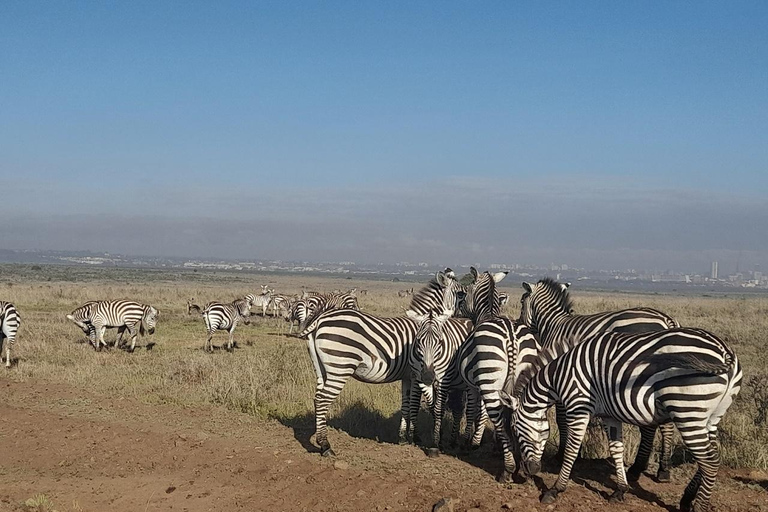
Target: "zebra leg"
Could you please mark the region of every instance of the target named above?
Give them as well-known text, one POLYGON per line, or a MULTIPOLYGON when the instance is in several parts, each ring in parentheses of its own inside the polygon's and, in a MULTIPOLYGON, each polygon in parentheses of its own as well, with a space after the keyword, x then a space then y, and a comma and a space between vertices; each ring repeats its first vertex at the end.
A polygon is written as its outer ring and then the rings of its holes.
POLYGON ((449 396, 449 408, 451 409, 453 418, 453 426, 451 434, 450 443, 450 448, 457 448, 460 431, 460 425, 462 417, 463 417, 466 404, 464 390, 453 390, 449 396))
POLYGON ((479 413, 479 404, 480 398, 476 389, 471 387, 467 392, 466 417, 467 417, 465 433, 463 437, 463 444, 466 449, 473 447, 474 435, 477 428, 476 424, 477 424, 479 413))
POLYGON ((640 428, 641 439, 636 457, 634 462, 627 474, 628 479, 634 482, 638 480, 640 476, 647 468, 653 448, 657 426, 645 426, 640 428))
POLYGON ((95 340, 94 347, 97 352, 101 351, 101 347, 104 343, 103 338, 105 327, 100 325, 95 324, 93 325, 95 340))
POLYGON ((508 483, 513 481, 513 475, 516 473, 517 469, 512 442, 507 434, 504 418, 504 408, 499 398, 498 391, 483 396, 488 416, 494 426, 496 439, 500 440, 503 454, 504 468, 498 476, 497 481, 501 483, 508 483))
POLYGON ((709 502, 720 463, 719 449, 716 442, 711 438, 706 426, 701 424, 700 428, 692 428, 688 426, 683 429, 678 429, 685 445, 694 457, 698 465, 698 470, 687 486, 681 499, 680 508, 682 512, 705 512, 709 510, 709 502))
POLYGON ((214 332, 213 330, 208 330, 208 336, 206 341, 204 345, 204 351, 207 352, 211 352, 212 354, 213 350, 212 339, 214 332))
POLYGON ((330 407, 340 393, 349 377, 354 373, 354 368, 351 372, 346 370, 341 374, 327 374, 325 380, 319 375, 314 399, 316 428, 315 435, 315 442, 319 445, 321 456, 330 456, 335 455, 328 440, 327 431, 327 415, 330 407))
POLYGON ((123 340, 123 336, 125 332, 126 328, 126 326, 125 325, 118 328, 118 334, 117 338, 115 342, 115 348, 122 348, 123 344, 124 344, 123 340))
POLYGON ((674 424, 670 422, 668 422, 659 426, 661 433, 661 452, 657 474, 657 480, 660 482, 671 482, 670 465, 670 461, 674 438, 674 424))
POLYGON ((134 353, 136 340, 138 333, 135 327, 136 326, 128 326, 126 325, 127 330, 128 330, 131 341, 131 345, 128 352, 133 353, 133 351, 134 353))
POLYGON ((618 483, 618 488, 612 495, 609 500, 611 503, 619 502, 624 500, 624 493, 628 491, 629 487, 625 473, 624 462, 623 427, 622 423, 607 417, 602 424, 609 440, 609 451, 615 466, 618 483))
POLYGON ((6 337, 4 332, 0 328, 0 363, 2 360, 2 350, 4 342, 6 343, 6 367, 9 368, 10 366, 10 355, 8 345, 10 345, 10 342, 5 340, 6 337))
POLYGON ((565 410, 563 406, 559 404, 555 404, 556 414, 556 423, 558 427, 559 435, 559 442, 558 451, 556 455, 556 461, 561 463, 564 459, 565 448, 568 440, 568 429, 565 410))
POLYGON ((447 391, 441 386, 439 382, 435 381, 433 385, 434 387, 434 405, 432 410, 433 412, 433 447, 428 449, 427 454, 430 457, 438 457, 441 450, 441 430, 442 424, 443 406, 446 400, 447 391))
POLYGON ((408 435, 410 432, 410 409, 411 379, 407 377, 401 381, 401 417, 398 435, 398 440, 399 444, 408 444, 408 435))
MULTIPOLYGON (((421 404, 422 390, 415 378, 412 378, 410 392, 409 417, 408 433, 409 437, 414 445, 419 445, 421 442, 420 433, 418 427, 418 414, 421 408, 421 404)), ((427 397, 427 401, 430 402, 429 397, 427 397)))
POLYGON ((235 325, 233 325, 228 331, 228 335, 229 335, 227 344, 226 349, 229 353, 233 351, 234 342, 233 335, 235 325))
POLYGON ((567 417, 567 423, 566 427, 567 435, 567 440, 565 446, 562 466, 557 480, 554 486, 543 494, 541 501, 543 503, 550 503, 554 502, 558 494, 565 491, 568 483, 573 465, 578 456, 580 448, 587 430, 589 422, 589 415, 581 415, 573 417, 567 417))

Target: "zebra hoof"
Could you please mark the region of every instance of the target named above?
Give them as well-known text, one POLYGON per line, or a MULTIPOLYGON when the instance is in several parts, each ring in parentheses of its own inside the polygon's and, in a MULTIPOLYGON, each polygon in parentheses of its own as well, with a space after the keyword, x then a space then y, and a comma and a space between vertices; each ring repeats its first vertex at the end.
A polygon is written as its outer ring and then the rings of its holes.
POLYGON ((609 501, 611 503, 616 503, 623 502, 624 500, 624 491, 619 489, 618 489, 610 496, 609 501))
POLYGON ((543 494, 541 499, 541 503, 545 504, 549 504, 554 502, 557 499, 558 491, 554 488, 547 491, 543 494))
POLYGON ((427 456, 431 458, 435 458, 439 456, 440 452, 439 448, 428 448, 427 451, 427 456))
POLYGON ((335 456, 336 455, 334 451, 332 450, 330 446, 328 446, 324 448, 321 448, 321 455, 322 457, 326 457, 335 456))
POLYGON ((497 478, 497 482, 502 484, 506 484, 513 483, 513 474, 508 471, 505 468, 498 476, 497 478))
POLYGON ((667 483, 671 481, 671 476, 670 471, 666 470, 659 470, 657 474, 657 478, 658 482, 663 483, 667 483))

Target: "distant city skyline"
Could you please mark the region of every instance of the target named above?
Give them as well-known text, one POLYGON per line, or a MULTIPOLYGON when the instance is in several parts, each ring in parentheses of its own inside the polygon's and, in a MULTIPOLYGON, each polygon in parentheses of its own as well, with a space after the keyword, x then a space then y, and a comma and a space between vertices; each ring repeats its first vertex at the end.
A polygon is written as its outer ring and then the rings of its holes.
POLYGON ((758 264, 768 269, 768 54, 768 3, 674 2, 567 4, 361 2, 195 3, 38 3, 0 2, 1 86, 0 95, 0 249, 89 250, 129 254, 326 261, 557 262, 584 268, 644 268, 708 272, 716 260, 721 274, 758 264))

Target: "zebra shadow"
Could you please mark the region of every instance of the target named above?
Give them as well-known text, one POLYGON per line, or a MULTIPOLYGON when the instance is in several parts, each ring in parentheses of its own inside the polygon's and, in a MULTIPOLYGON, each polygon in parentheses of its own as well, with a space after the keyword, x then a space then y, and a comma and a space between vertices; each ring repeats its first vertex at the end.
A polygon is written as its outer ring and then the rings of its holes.
MULTIPOLYGON (((397 412, 388 417, 379 411, 371 410, 370 406, 361 401, 357 401, 335 412, 328 418, 327 423, 329 427, 343 432, 354 438, 370 439, 380 443, 398 444, 398 430, 400 422, 400 413, 397 412)), ((284 418, 278 418, 279 422, 293 430, 294 438, 310 453, 318 453, 319 449, 312 441, 315 431, 315 418, 313 413, 308 412, 303 414, 284 418)), ((334 434, 332 430, 329 434, 330 443, 334 445, 334 434)))
MULTIPOLYGON (((600 496, 607 503, 613 492, 617 488, 615 467, 609 459, 591 459, 579 458, 575 463, 571 472, 570 478, 573 483, 600 496)), ((656 494, 642 487, 640 482, 630 482, 630 489, 628 493, 643 501, 654 504, 671 512, 678 511, 677 507, 666 503, 656 494)), ((560 465, 553 456, 544 461, 544 471, 552 474, 556 477, 559 473, 560 465)), ((548 490, 542 479, 536 484, 542 492, 548 490)))

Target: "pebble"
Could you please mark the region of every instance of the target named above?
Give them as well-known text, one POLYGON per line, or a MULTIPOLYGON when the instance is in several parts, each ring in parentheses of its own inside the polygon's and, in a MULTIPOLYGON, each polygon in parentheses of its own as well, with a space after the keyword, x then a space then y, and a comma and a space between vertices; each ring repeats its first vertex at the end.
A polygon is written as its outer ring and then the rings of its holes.
POLYGON ((335 469, 340 470, 345 470, 350 468, 349 463, 339 460, 335 461, 333 465, 335 469))

